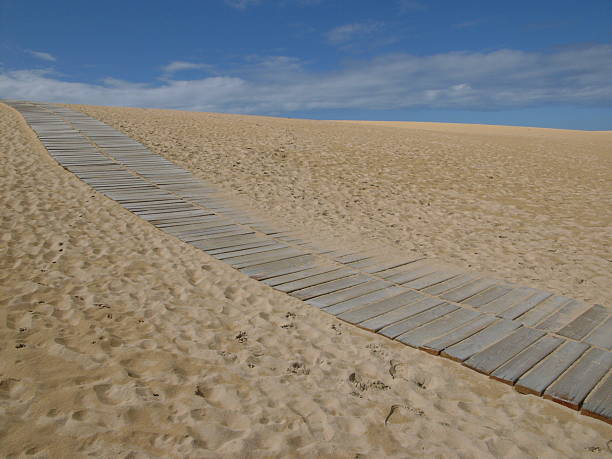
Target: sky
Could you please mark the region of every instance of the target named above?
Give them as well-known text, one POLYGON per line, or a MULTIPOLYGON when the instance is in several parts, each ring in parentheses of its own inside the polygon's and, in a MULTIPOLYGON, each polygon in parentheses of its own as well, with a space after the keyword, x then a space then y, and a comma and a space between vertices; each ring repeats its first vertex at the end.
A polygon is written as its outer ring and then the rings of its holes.
POLYGON ((128 106, 320 119, 358 119, 499 124, 594 130, 612 130, 612 0, 532 0, 528 1, 426 0, 234 0, 164 1, 0 0, 0 98, 83 104, 128 106))

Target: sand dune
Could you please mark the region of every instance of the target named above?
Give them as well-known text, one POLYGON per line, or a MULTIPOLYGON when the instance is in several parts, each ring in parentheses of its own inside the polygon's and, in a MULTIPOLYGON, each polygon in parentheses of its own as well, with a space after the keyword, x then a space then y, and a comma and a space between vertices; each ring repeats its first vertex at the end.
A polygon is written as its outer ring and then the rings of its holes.
MULTIPOLYGON (((586 457, 609 454, 612 427, 538 398, 526 396, 452 362, 433 357, 342 323, 324 313, 253 281, 196 249, 167 236, 97 193, 53 162, 16 111, 0 104, 0 223, 0 454, 40 457, 382 457, 586 457)), ((383 247, 415 251, 584 299, 610 302, 609 240, 610 144, 590 136, 533 140, 495 135, 429 132, 317 122, 145 110, 80 107, 277 218, 351 246, 369 239, 383 247)))

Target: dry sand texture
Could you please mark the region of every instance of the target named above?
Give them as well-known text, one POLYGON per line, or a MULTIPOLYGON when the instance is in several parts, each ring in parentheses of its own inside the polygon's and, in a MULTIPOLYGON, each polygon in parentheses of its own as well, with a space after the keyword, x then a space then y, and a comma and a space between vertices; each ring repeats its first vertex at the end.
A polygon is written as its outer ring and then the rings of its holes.
MULTIPOLYGON (((525 396, 453 362, 431 356, 345 324, 320 311, 250 279, 200 251, 161 232, 97 193, 53 162, 17 112, 0 104, 0 238, 0 456, 63 457, 385 457, 605 457, 612 446, 612 427, 536 397, 525 396)), ((292 131, 280 121, 233 118, 221 116, 155 112, 139 121, 146 111, 95 109, 120 127, 159 151, 189 131, 179 120, 193 118, 192 127, 200 130, 188 141, 196 145, 198 137, 218 136, 196 151, 227 146, 228 154, 180 161, 204 175, 247 149, 229 141, 256 132, 249 122, 268 126, 261 135, 277 132, 279 150, 292 131)), ((221 169, 213 179, 235 186, 239 181, 259 199, 274 197, 279 212, 299 202, 305 212, 292 208, 291 219, 316 217, 314 225, 320 229, 327 209, 331 228, 341 220, 332 201, 318 207, 300 196, 284 204, 281 198, 289 190, 263 179, 264 166, 256 166, 255 157, 245 155, 235 174, 221 169)), ((333 147, 329 132, 360 132, 356 127, 303 122, 315 149, 317 134, 333 147)), ((179 141, 175 155, 188 158, 187 140, 179 141)), ((362 194, 364 217, 353 216, 369 222, 369 198, 362 194)), ((344 185, 336 179, 329 193, 339 193, 344 185)), ((426 209, 416 206, 413 215, 427 215, 426 209)), ((261 147, 276 140, 260 137, 261 147)), ((326 176, 339 170, 324 166, 326 176)), ((447 240, 444 246, 450 251, 455 241, 447 240)), ((305 152, 292 160, 307 161, 305 152)), ((313 169, 309 181, 319 181, 313 169)), ((294 180, 304 186, 304 177, 294 180)))
POLYGON ((489 273, 494 277, 563 294, 592 303, 612 304, 612 132, 588 132, 530 128, 426 123, 368 123, 326 122, 171 111, 77 106, 80 110, 109 124, 198 175, 244 197, 250 205, 296 228, 307 228, 311 234, 327 235, 352 246, 379 244, 407 254, 413 253, 431 257, 465 268, 489 273))

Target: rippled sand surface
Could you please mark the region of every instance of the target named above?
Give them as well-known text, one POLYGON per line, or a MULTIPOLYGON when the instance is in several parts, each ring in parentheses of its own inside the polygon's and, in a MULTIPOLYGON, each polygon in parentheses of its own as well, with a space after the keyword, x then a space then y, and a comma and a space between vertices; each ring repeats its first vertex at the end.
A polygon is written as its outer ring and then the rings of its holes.
MULTIPOLYGON (((17 112, 0 104, 0 445, 0 456, 65 457, 409 457, 588 457, 607 454, 612 427, 538 398, 524 395, 452 362, 423 353, 342 323, 324 313, 250 279, 192 247, 162 233, 99 194, 54 163, 17 112)), ((488 258, 478 254, 451 255, 451 246, 479 238, 452 225, 426 232, 418 217, 442 215, 447 196, 455 196, 457 209, 463 209, 469 180, 457 184, 456 190, 420 177, 392 189, 392 182, 429 157, 415 148, 412 161, 397 159, 400 169, 391 167, 391 157, 405 157, 400 138, 410 138, 408 129, 172 112, 91 107, 86 110, 196 172, 293 224, 306 223, 349 245, 366 236, 376 238, 375 243, 436 254, 469 265, 488 258), (387 150, 380 162, 365 159, 383 139, 387 150), (422 203, 427 182, 431 185, 430 200, 422 203), (443 236, 448 239, 439 252, 432 252, 443 236)), ((571 250, 598 261, 605 242, 577 231, 571 250)), ((601 203, 568 221, 594 224, 594 232, 604 233, 601 203)), ((598 277, 566 288, 578 296, 597 295, 587 286, 605 282, 606 272, 598 272, 598 277)), ((523 279, 526 272, 517 261, 506 267, 496 259, 487 268, 523 279)), ((593 178, 575 193, 590 194, 607 186, 593 178)), ((563 268, 536 281, 562 283, 563 268)), ((610 158, 593 146, 591 162, 610 158)), ((519 245, 522 236, 506 230, 507 238, 519 245)), ((478 203, 490 198, 484 196, 472 206, 473 215, 481 215, 478 203)), ((503 254, 517 248, 506 241, 499 253, 503 254)), ((518 218, 500 210, 499 220, 518 218)), ((438 133, 418 133, 433 142, 438 133)), ((453 219, 470 220, 457 210, 453 219)), ((593 167, 602 178, 606 168, 593 167)), ((459 174, 448 167, 447 177, 459 174)))

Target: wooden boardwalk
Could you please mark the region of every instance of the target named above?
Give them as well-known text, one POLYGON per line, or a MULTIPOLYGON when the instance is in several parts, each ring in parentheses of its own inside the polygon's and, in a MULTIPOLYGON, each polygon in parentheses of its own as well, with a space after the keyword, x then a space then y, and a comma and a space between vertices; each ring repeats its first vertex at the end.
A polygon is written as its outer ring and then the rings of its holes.
POLYGON ((519 392, 541 396, 612 424, 612 307, 592 305, 537 289, 513 285, 475 273, 466 272, 425 259, 382 260, 367 254, 331 251, 318 248, 295 233, 273 226, 232 203, 212 185, 148 150, 144 146, 101 122, 78 112, 48 104, 14 101, 4 101, 21 113, 56 161, 92 187, 158 228, 228 264, 249 276, 352 324, 433 354, 449 358, 490 377, 515 387, 519 392))

